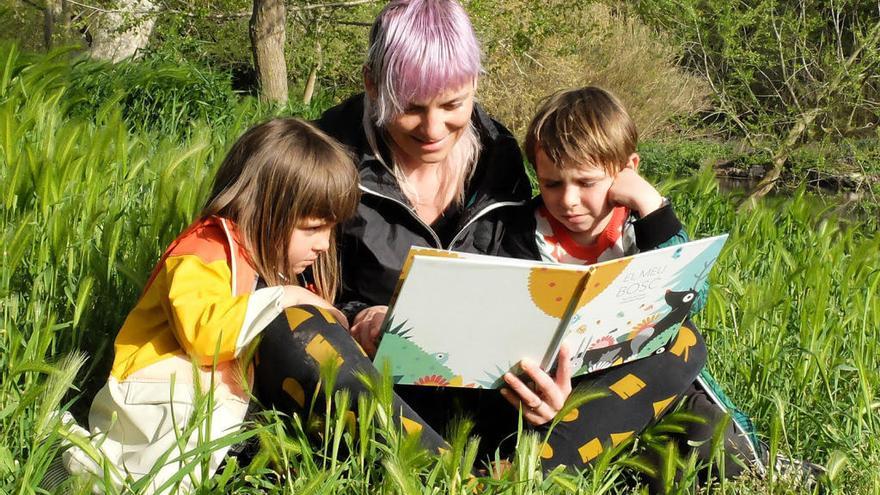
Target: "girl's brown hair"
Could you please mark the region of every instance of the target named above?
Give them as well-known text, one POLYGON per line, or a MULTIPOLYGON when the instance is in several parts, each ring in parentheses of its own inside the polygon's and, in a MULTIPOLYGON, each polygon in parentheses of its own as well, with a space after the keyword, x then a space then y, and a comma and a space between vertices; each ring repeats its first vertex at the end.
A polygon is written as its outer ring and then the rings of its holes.
MULTIPOLYGON (((288 247, 294 228, 307 219, 318 219, 333 222, 342 222, 353 216, 359 202, 358 177, 352 157, 341 144, 306 122, 292 118, 277 118, 253 127, 238 139, 224 160, 216 176, 212 192, 202 212, 202 216, 218 215, 234 222, 256 271, 270 285, 297 284, 295 273, 288 259, 288 247)), ((312 266, 315 284, 321 296, 332 302, 339 284, 339 271, 333 233, 329 250, 321 254, 312 266)))

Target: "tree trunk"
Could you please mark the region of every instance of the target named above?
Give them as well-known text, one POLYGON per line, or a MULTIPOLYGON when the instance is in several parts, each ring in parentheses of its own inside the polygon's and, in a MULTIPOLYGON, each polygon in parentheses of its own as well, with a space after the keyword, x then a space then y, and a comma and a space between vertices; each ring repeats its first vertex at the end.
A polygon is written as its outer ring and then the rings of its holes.
POLYGON ((155 21, 151 14, 155 9, 155 5, 149 0, 118 0, 118 11, 98 13, 96 20, 90 27, 92 39, 90 50, 91 57, 102 60, 117 62, 130 57, 136 57, 139 51, 147 46, 155 21))
POLYGON ((262 100, 283 105, 288 102, 288 90, 287 73, 284 49, 286 41, 286 12, 284 2, 280 0, 254 0, 252 16, 250 22, 250 34, 255 64, 262 100))
POLYGON ((761 198, 770 192, 775 186, 793 149, 821 112, 820 108, 814 108, 802 114, 794 126, 790 129, 785 138, 778 148, 772 159, 772 167, 763 177, 739 206, 739 210, 746 210, 752 208, 757 202, 761 198))
POLYGON ((58 0, 47 0, 44 9, 44 44, 47 51, 51 50, 55 46, 56 28, 56 23, 62 14, 62 3, 58 0))

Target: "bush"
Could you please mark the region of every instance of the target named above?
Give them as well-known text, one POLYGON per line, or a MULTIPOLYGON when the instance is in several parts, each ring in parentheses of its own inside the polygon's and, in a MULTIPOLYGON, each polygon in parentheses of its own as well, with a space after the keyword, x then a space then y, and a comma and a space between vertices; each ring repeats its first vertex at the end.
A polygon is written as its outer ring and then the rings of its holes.
MULTIPOLYGON (((376 2, 342 8, 297 10, 304 4, 292 2, 288 6, 285 56, 291 85, 290 100, 301 100, 306 79, 314 66, 319 63, 318 87, 330 92, 346 94, 358 90, 362 85, 360 68, 366 49, 369 26, 384 2, 376 2), (316 49, 320 41, 320 52, 316 49)), ((192 61, 225 72, 231 71, 244 75, 235 89, 248 90, 254 89, 256 82, 253 72, 253 58, 248 26, 252 5, 250 1, 235 0, 178 2, 173 0, 167 4, 173 8, 196 15, 182 16, 169 13, 158 17, 148 51, 165 54, 177 59, 192 61)))
POLYGON ((232 89, 230 75, 181 61, 174 61, 164 58, 153 57, 138 61, 129 61, 113 64, 84 59, 80 59, 72 65, 68 91, 76 101, 71 108, 71 114, 91 119, 98 109, 110 102, 117 101, 123 117, 129 126, 152 130, 166 135, 183 131, 199 120, 218 125, 230 117, 229 109, 237 103, 239 96, 232 89))
POLYGON ((678 49, 666 35, 651 29, 636 18, 616 11, 604 4, 562 0, 542 3, 517 0, 501 4, 475 1, 471 3, 474 24, 484 43, 486 54, 486 73, 479 94, 489 110, 513 130, 518 137, 522 137, 540 99, 556 90, 588 85, 598 85, 612 91, 623 101, 644 136, 657 135, 673 116, 692 114, 703 107, 708 90, 701 80, 677 67, 678 49))

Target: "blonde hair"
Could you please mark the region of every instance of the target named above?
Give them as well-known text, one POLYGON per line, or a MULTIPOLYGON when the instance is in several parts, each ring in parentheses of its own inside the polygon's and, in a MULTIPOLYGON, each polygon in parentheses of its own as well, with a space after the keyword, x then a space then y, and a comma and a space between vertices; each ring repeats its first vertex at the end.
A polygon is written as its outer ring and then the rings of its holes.
POLYGON ((543 101, 528 128, 525 146, 528 159, 535 167, 537 150, 541 149, 558 169, 590 165, 601 168, 610 175, 614 175, 627 165, 630 155, 635 153, 638 141, 638 132, 634 123, 621 103, 613 94, 599 87, 588 86, 583 88, 557 92, 543 101))
MULTIPOLYGON (((292 118, 277 118, 251 128, 238 139, 224 160, 216 176, 212 193, 200 215, 204 216, 217 215, 232 220, 258 274, 270 285, 297 284, 295 273, 287 254, 293 230, 307 219, 318 219, 336 223, 344 221, 353 216, 359 201, 358 178, 352 157, 341 144, 306 122, 292 118)), ((333 232, 329 249, 320 255, 312 267, 315 283, 321 296, 332 302, 339 285, 339 270, 333 232)))

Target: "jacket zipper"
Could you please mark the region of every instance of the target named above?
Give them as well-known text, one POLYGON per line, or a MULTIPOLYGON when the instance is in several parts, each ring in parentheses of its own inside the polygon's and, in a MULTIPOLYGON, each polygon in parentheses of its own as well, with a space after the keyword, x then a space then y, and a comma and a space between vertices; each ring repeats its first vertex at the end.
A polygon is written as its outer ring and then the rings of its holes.
POLYGON ((400 205, 431 234, 435 242, 435 247, 439 249, 443 249, 442 243, 434 230, 417 216, 408 205, 396 199, 376 192, 369 189, 362 185, 358 185, 362 191, 373 195, 393 202, 400 205))
POLYGON ((400 205, 431 234, 435 242, 435 248, 450 250, 459 239, 459 238, 475 221, 489 212, 501 207, 510 206, 519 206, 525 204, 525 201, 512 201, 495 203, 484 208, 471 217, 468 221, 451 240, 448 247, 444 247, 436 233, 433 229, 418 217, 408 205, 396 199, 376 192, 369 189, 360 184, 358 188, 367 193, 388 200, 400 205))
POLYGON ((450 242, 447 249, 451 249, 459 239, 459 236, 465 232, 472 223, 485 214, 500 207, 509 206, 519 206, 525 204, 525 201, 509 201, 505 202, 500 202, 492 204, 481 210, 471 217, 468 221, 454 237, 450 242))

